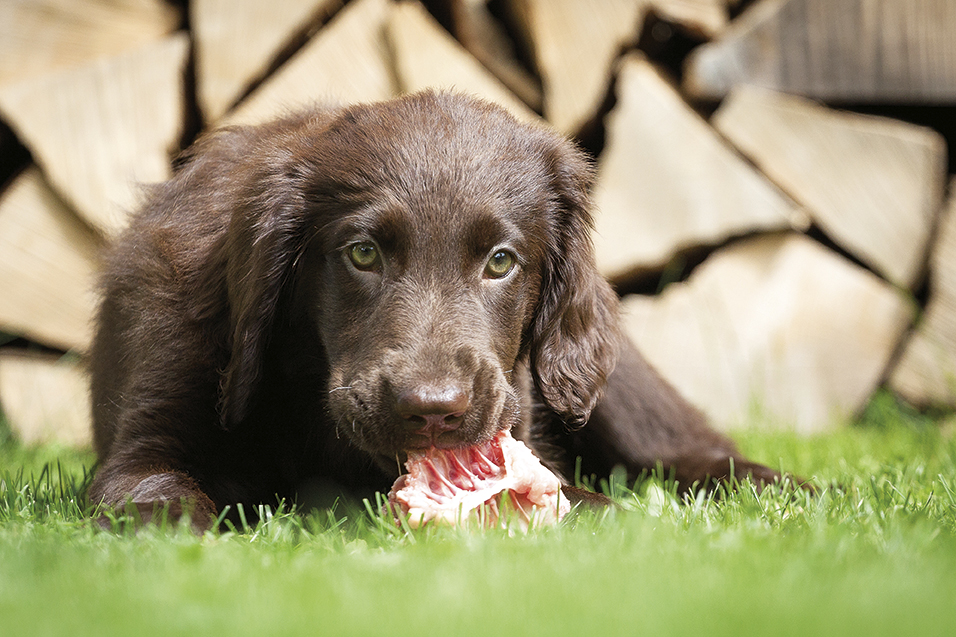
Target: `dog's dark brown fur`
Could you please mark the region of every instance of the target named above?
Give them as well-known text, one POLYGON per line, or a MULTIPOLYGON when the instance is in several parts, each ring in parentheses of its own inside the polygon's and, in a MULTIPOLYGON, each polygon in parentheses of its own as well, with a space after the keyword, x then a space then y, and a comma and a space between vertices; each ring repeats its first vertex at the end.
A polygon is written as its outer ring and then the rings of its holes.
POLYGON ((395 478, 406 450, 427 445, 454 446, 476 443, 509 426, 565 477, 579 455, 586 473, 606 474, 619 463, 633 476, 662 464, 685 487, 735 473, 773 481, 777 473, 745 460, 657 375, 618 330, 616 297, 595 269, 589 236, 591 168, 580 152, 548 130, 518 123, 498 108, 457 95, 426 93, 386 103, 308 112, 267 125, 216 132, 199 142, 175 177, 157 189, 113 250, 106 268, 92 360, 95 447, 101 462, 89 494, 94 501, 117 507, 131 501, 145 511, 162 502, 191 505, 200 526, 226 505, 292 498, 319 483, 355 490, 386 490, 395 478))

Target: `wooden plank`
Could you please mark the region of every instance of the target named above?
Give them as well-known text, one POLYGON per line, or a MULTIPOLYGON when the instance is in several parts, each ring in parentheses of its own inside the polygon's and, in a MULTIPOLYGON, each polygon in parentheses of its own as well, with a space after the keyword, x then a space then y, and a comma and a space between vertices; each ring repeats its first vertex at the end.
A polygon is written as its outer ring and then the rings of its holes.
POLYGON ((15 436, 21 443, 29 445, 55 443, 78 447, 89 447, 91 443, 91 414, 88 382, 84 368, 76 360, 54 356, 20 353, 0 349, 0 404, 15 436))
POLYGON ((912 290, 923 278, 927 244, 942 202, 946 179, 946 144, 936 131, 894 120, 831 110, 805 99, 757 88, 741 87, 732 91, 713 118, 714 126, 752 160, 766 175, 803 206, 830 238, 892 282, 912 290))
POLYGON ((942 218, 931 260, 930 298, 921 321, 905 348, 899 362, 891 375, 890 382, 892 389, 909 401, 920 406, 926 406, 934 404, 956 407, 956 178, 950 183, 950 197, 942 218))
POLYGON ((627 297, 624 301, 626 330, 651 362, 679 391, 706 413, 719 428, 749 427, 792 428, 804 434, 828 429, 857 413, 880 383, 888 363, 913 315, 906 300, 885 282, 800 234, 761 236, 730 245, 709 257, 685 283, 672 284, 658 297, 627 297))
POLYGON ((525 121, 540 121, 539 117, 499 81, 446 32, 418 1, 399 3, 394 7, 388 27, 388 34, 395 60, 401 90, 409 93, 428 88, 461 90, 501 105, 518 118, 525 121))
POLYGON ((0 197, 0 278, 3 282, 3 292, 0 296, 0 331, 20 335, 52 347, 85 351, 91 340, 91 324, 95 303, 93 291, 95 271, 103 244, 102 240, 61 201, 44 180, 38 168, 32 167, 19 175, 0 197))
POLYGON ((685 89, 694 96, 719 99, 736 84, 748 84, 827 100, 922 103, 952 103, 956 98, 956 3, 947 0, 762 0, 745 11, 717 40, 697 48, 686 61, 685 89))
POLYGON ((253 124, 263 122, 316 103, 350 103, 382 100, 397 95, 397 90, 384 33, 391 7, 390 0, 356 0, 351 2, 271 77, 224 119, 227 124, 253 124))
POLYGON ((178 148, 183 129, 184 105, 183 75, 189 46, 187 34, 180 33, 115 57, 102 59, 85 66, 51 74, 0 87, 0 113, 27 146, 57 191, 91 223, 102 232, 112 234, 125 225, 127 216, 139 200, 139 184, 163 181, 170 176, 170 154, 178 148))
POLYGON ((636 42, 639 36, 645 9, 644 0, 516 0, 514 4, 533 52, 544 90, 544 116, 557 130, 573 136, 595 116, 609 89, 614 62, 624 46, 636 42))
POLYGON ((617 85, 618 103, 607 119, 607 141, 598 165, 598 178, 594 196, 597 207, 595 245, 598 265, 606 277, 624 281, 632 274, 661 268, 680 251, 703 245, 716 245, 731 237, 752 232, 806 227, 806 220, 801 210, 723 142, 708 125, 655 70, 647 60, 633 53, 623 60, 617 85))
POLYGON ((82 65, 99 58, 112 56, 162 38, 171 33, 181 21, 180 11, 162 0, 3 0, 0 4, 0 85, 38 76, 50 72, 82 65))
POLYGON ((258 0, 194 0, 190 5, 191 26, 195 37, 197 98, 206 122, 215 122, 236 102, 255 80, 262 78, 270 68, 277 55, 311 25, 320 23, 342 4, 342 0, 272 0, 265 2, 258 0))

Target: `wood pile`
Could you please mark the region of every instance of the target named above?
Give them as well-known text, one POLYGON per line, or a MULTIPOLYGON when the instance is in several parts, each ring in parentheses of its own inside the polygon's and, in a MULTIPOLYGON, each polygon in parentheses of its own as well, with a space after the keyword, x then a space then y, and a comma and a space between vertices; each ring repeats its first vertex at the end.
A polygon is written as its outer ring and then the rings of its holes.
POLYGON ((596 244, 599 267, 621 292, 626 329, 658 369, 721 427, 753 425, 816 431, 848 420, 883 386, 915 405, 956 407, 956 186, 946 148, 956 141, 956 3, 943 0, 275 0, 5 0, 0 6, 0 341, 0 403, 15 434, 28 441, 58 439, 74 444, 88 443, 88 402, 82 368, 90 340, 95 272, 104 248, 138 204, 142 186, 169 177, 173 158, 202 131, 224 124, 254 124, 312 103, 380 100, 432 86, 470 92, 500 103, 522 120, 547 122, 595 155, 596 244))

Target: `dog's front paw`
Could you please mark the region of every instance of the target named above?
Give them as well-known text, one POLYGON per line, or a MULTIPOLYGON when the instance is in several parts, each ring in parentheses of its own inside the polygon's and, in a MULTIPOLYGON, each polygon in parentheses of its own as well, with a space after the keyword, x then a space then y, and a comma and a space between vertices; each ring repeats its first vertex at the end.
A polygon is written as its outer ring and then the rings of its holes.
MULTIPOLYGON (((125 513, 127 517, 137 525, 170 523, 175 524, 188 517, 192 529, 197 533, 201 533, 211 528, 217 517, 217 509, 213 502, 198 486, 193 480, 184 474, 176 472, 164 472, 150 475, 139 482, 128 495, 125 501, 114 506, 117 513, 125 513)), ((113 522, 107 514, 98 519, 100 525, 106 528, 112 528, 113 522)))

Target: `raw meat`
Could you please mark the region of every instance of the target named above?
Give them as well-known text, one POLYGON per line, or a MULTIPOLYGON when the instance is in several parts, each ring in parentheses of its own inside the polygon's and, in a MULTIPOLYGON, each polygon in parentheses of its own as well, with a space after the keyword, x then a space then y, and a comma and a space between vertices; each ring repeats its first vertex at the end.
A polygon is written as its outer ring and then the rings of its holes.
POLYGON ((561 481, 540 463, 527 446, 512 437, 509 431, 503 431, 487 442, 476 446, 456 449, 429 449, 410 453, 405 466, 409 472, 399 477, 389 493, 389 501, 396 510, 404 514, 410 526, 416 528, 430 522, 455 526, 475 517, 483 525, 489 527, 516 521, 523 529, 557 522, 570 510, 570 502, 561 494, 561 481), (505 500, 516 515, 502 515, 505 500))

